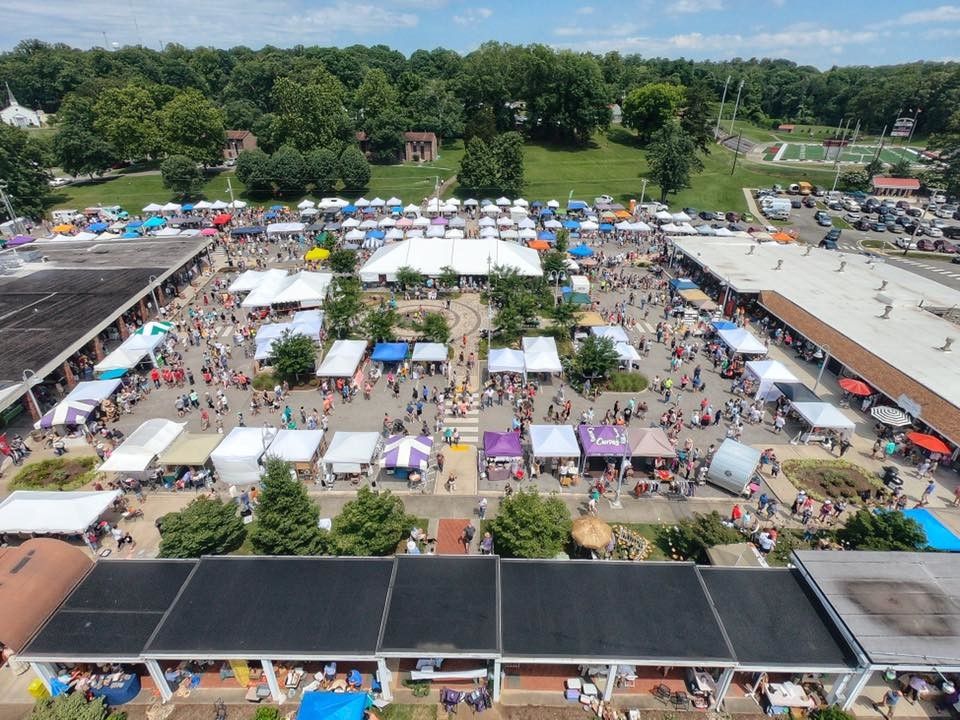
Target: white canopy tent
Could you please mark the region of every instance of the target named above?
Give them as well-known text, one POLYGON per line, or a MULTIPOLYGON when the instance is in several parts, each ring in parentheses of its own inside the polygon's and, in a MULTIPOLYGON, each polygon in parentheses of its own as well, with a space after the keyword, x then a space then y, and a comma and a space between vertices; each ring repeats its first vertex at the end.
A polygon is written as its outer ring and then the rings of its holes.
POLYGON ((98 374, 114 370, 125 370, 130 369, 138 365, 144 357, 149 356, 154 367, 158 364, 155 355, 155 349, 165 341, 166 336, 162 334, 153 335, 147 334, 132 334, 124 342, 93 367, 98 374))
POLYGON ((184 430, 186 423, 179 423, 157 417, 143 423, 125 439, 121 445, 115 449, 107 460, 98 468, 98 472, 116 472, 121 473, 144 472, 156 457, 167 449, 184 430))
POLYGON ((413 362, 446 362, 448 358, 448 349, 446 345, 441 343, 437 343, 417 342, 414 346, 411 358, 413 362))
POLYGON ((525 372, 525 360, 523 351, 507 348, 502 348, 498 349, 490 349, 488 356, 488 373, 511 372, 525 372))
POLYGON ((790 405, 812 429, 825 429, 838 431, 845 436, 852 435, 856 424, 837 408, 827 402, 791 402, 790 405))
POLYGON ((228 485, 251 485, 259 482, 262 474, 262 468, 259 462, 273 439, 276 431, 262 427, 235 427, 230 432, 210 455, 211 460, 220 480, 228 485))
POLYGON ((373 432, 353 432, 337 431, 334 435, 324 456, 322 462, 328 474, 336 474, 359 473, 363 470, 363 466, 371 466, 379 453, 381 445, 381 437, 379 433, 373 432))
POLYGON ((360 340, 336 340, 317 370, 317 377, 352 377, 356 371, 366 351, 368 341, 360 340))
POLYGON ((314 307, 321 305, 325 299, 333 277, 332 273, 323 273, 302 271, 294 275, 287 275, 266 281, 254 289, 241 303, 241 307, 264 307, 277 304, 298 303, 303 306, 314 307))
POLYGON ((767 354, 767 349, 763 343, 747 330, 743 328, 734 328, 727 330, 719 330, 717 334, 723 343, 736 352, 744 354, 767 354))
POLYGON ((62 492, 36 491, 14 491, 0 503, 0 533, 15 534, 34 534, 79 535, 100 518, 121 494, 119 490, 109 491, 84 491, 62 492))
POLYGON ((580 458, 580 447, 574 429, 568 425, 532 425, 529 427, 532 456, 539 458, 580 458))
POLYGON ((604 326, 595 326, 590 329, 591 334, 601 338, 607 338, 611 340, 615 343, 629 343, 629 337, 624 329, 618 325, 608 325, 604 326))
POLYGON ((631 369, 640 362, 641 358, 638 350, 628 342, 616 342, 615 349, 619 357, 620 363, 631 369))
POLYGON ((277 433, 266 452, 267 457, 275 457, 293 463, 309 463, 316 457, 324 434, 324 430, 295 429, 297 430, 281 429, 277 433))
POLYGON ((397 269, 408 266, 427 276, 438 277, 446 266, 450 266, 460 275, 473 275, 486 276, 492 268, 502 267, 515 269, 522 276, 542 276, 542 269, 537 251, 512 243, 492 238, 471 239, 467 238, 411 238, 406 242, 386 245, 375 252, 360 270, 361 282, 376 282, 384 275, 389 282, 395 280, 397 269))
POLYGON ((64 399, 64 401, 73 400, 91 400, 98 402, 108 398, 114 393, 121 383, 120 379, 112 379, 108 380, 84 381, 77 384, 64 399))
POLYGON ((745 363, 745 373, 747 377, 757 383, 755 398, 761 398, 766 401, 775 400, 781 393, 773 384, 777 382, 800 382, 781 362, 774 360, 754 360, 745 363))
POLYGON ((551 337, 523 337, 522 344, 525 369, 527 373, 561 373, 563 368, 558 353, 555 339, 551 337))
POLYGON ((240 274, 228 287, 228 291, 232 293, 243 292, 250 292, 265 283, 273 283, 278 282, 283 278, 287 277, 288 274, 286 270, 274 268, 264 271, 248 270, 240 274))

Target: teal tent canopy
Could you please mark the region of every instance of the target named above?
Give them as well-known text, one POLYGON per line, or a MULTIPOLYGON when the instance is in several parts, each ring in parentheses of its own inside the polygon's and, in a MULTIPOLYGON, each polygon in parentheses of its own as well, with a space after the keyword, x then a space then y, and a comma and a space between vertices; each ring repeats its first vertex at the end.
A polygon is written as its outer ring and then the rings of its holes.
POLYGON ((338 693, 318 691, 304 693, 297 716, 297 720, 362 720, 365 711, 373 704, 368 693, 338 693))

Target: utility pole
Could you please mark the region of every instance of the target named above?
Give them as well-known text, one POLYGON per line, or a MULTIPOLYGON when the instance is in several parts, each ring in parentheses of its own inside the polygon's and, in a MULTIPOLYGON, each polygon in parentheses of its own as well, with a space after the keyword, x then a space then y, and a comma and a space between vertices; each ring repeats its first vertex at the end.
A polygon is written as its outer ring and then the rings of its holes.
POLYGON ((235 200, 231 180, 229 177, 226 179, 227 183, 227 189, 228 193, 231 198, 231 208, 235 208, 235 200))
POLYGON ((732 78, 728 75, 725 82, 720 106, 714 135, 716 140, 719 138, 720 126, 725 99, 729 84, 732 78))
POLYGON ((884 148, 885 144, 887 129, 888 125, 885 125, 882 132, 881 137, 880 143, 875 154, 874 159, 875 160, 879 159, 880 155, 884 148))
POLYGON ((915 112, 909 135, 906 142, 908 147, 912 139, 913 135, 916 127, 917 121, 919 115, 922 110, 918 107, 915 112))
POLYGON ((14 223, 14 228, 17 234, 26 234, 26 231, 21 220, 16 214, 6 191, 7 183, 0 179, 0 200, 10 219, 14 223))
POLYGON ((860 131, 861 122, 859 118, 855 127, 851 142, 851 146, 855 144, 859 135, 859 129, 860 131))
POLYGON ((742 79, 739 84, 738 89, 735 105, 732 116, 730 126, 730 133, 732 136, 735 121, 739 105, 741 94, 743 88, 744 82, 742 79))
POLYGON ((738 133, 737 142, 731 171, 731 175, 733 175, 735 171, 738 157, 739 153, 739 149, 741 145, 742 134, 742 130, 738 133))
POLYGON ((645 195, 645 191, 648 183, 648 179, 644 178, 642 180, 642 187, 640 200, 639 205, 642 206, 644 201, 645 195))

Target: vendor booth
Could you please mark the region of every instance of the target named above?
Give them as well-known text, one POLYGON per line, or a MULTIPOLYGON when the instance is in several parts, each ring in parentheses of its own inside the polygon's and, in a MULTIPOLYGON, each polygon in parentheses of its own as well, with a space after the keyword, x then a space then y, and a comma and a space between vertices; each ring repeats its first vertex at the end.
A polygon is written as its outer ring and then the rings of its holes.
POLYGON ((419 342, 414 345, 411 361, 428 363, 435 362, 446 362, 448 358, 448 349, 446 345, 441 343, 419 342))
POLYGON ((636 367, 638 367, 641 360, 641 356, 638 350, 634 346, 627 342, 616 342, 614 348, 617 353, 620 366, 628 370, 632 370, 636 367))
POLYGON ((742 495, 756 474, 761 454, 758 450, 727 437, 721 444, 714 454, 707 473, 707 481, 736 495, 742 495))
POLYGON ((488 356, 488 373, 492 375, 498 373, 525 373, 525 360, 523 351, 506 348, 500 348, 498 349, 490 349, 488 356))
POLYGON ((538 477, 545 471, 552 473, 563 487, 577 484, 579 477, 579 467, 580 449, 575 432, 570 425, 531 425, 529 429, 530 443, 530 474, 532 479, 538 477))
POLYGON ((484 431, 481 451, 478 455, 478 466, 481 478, 493 482, 505 482, 512 479, 519 480, 523 477, 522 463, 523 453, 519 434, 512 432, 502 432, 484 431))
POLYGON ((276 431, 268 428, 258 427, 235 427, 230 432, 209 456, 221 482, 230 485, 254 485, 260 481, 263 469, 260 461, 275 436, 276 431))
POLYGON ((820 397, 800 381, 794 381, 790 382, 782 381, 777 381, 772 384, 778 393, 775 397, 775 399, 782 395, 788 400, 793 402, 816 403, 821 402, 820 397))
POLYGON ((381 434, 374 432, 356 432, 336 431, 322 459, 323 471, 322 483, 324 487, 332 488, 337 476, 346 476, 352 485, 359 485, 364 478, 371 479, 375 466, 375 459, 379 454, 382 442, 381 434))
POLYGON ((124 439, 121 445, 114 450, 106 461, 98 468, 98 472, 141 473, 147 469, 157 456, 168 448, 184 430, 186 423, 179 423, 164 419, 157 418, 146 421, 124 439))
POLYGON ((591 469, 602 469, 609 474, 612 468, 618 468, 622 460, 629 460, 629 445, 625 428, 608 425, 595 426, 591 425, 580 425, 577 430, 582 447, 581 470, 591 469))
POLYGON ((83 535, 88 528, 101 518, 121 495, 120 491, 64 491, 58 492, 17 490, 8 495, 0 504, 0 534, 21 535, 83 535))
POLYGON ((522 343, 524 362, 526 373, 562 373, 562 367, 558 353, 555 339, 551 337, 523 337, 522 343))
POLYGON ((281 269, 273 268, 265 271, 247 270, 240 274, 228 287, 228 291, 232 293, 239 293, 250 292, 265 283, 276 283, 288 275, 287 271, 281 269))
POLYGON ((318 377, 353 377, 366 351, 367 342, 363 340, 337 340, 333 344, 321 363, 316 373, 318 377))
POLYGON ((58 405, 49 411, 33 426, 37 429, 49 429, 56 426, 80 426, 85 428, 88 419, 97 409, 103 401, 111 397, 122 382, 118 379, 85 381, 77 384, 58 405))
POLYGON ((736 329, 721 330, 717 331, 718 338, 729 348, 734 352, 746 355, 763 355, 767 353, 767 349, 765 345, 751 333, 747 330, 742 328, 734 328, 736 329))
POLYGON ((848 437, 853 434, 855 423, 834 406, 825 402, 801 402, 791 401, 790 407, 811 429, 807 432, 802 432, 798 437, 800 442, 820 441, 828 438, 831 430, 842 437, 848 437))
POLYGON ((210 456, 224 438, 219 434, 201 434, 182 432, 167 449, 158 455, 157 464, 163 472, 162 481, 165 487, 170 488, 178 486, 186 487, 187 483, 183 480, 189 472, 192 486, 204 484, 211 469, 210 456))
POLYGON ((779 382, 799 382, 795 376, 781 363, 775 360, 755 360, 746 362, 744 376, 748 380, 752 382, 754 386, 752 392, 754 398, 769 401, 773 400, 781 395, 775 384, 779 382))
POLYGON ((383 448, 381 463, 388 478, 405 481, 410 488, 422 487, 427 480, 428 470, 433 443, 432 437, 427 436, 395 435, 388 438, 383 448))
POLYGON ((380 342, 375 345, 370 358, 375 362, 396 364, 402 362, 406 357, 409 350, 407 343, 399 342, 380 342))
POLYGON ((605 325, 590 327, 590 333, 595 336, 602 338, 607 338, 615 343, 629 343, 629 337, 623 327, 618 325, 605 325))
POLYGON ((163 344, 166 338, 165 332, 152 334, 147 332, 142 334, 135 333, 131 335, 112 352, 94 366, 94 370, 101 378, 106 379, 122 375, 127 371, 137 366, 145 357, 149 357, 151 364, 155 367, 159 365, 155 354, 156 348, 163 344))
POLYGON ((316 479, 316 464, 320 456, 324 434, 323 430, 291 429, 279 429, 266 452, 267 457, 274 457, 288 462, 300 480, 316 479))

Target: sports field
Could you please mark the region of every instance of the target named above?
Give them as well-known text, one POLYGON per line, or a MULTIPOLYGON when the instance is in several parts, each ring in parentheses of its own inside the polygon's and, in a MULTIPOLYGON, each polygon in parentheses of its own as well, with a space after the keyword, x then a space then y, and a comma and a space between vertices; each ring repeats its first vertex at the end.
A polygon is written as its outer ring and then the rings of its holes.
MULTIPOLYGON (((771 146, 764 152, 764 159, 777 162, 801 162, 805 161, 822 162, 833 162, 832 157, 829 161, 826 156, 827 149, 822 144, 786 142, 771 146)), ((845 163, 867 164, 876 156, 879 146, 874 144, 855 144, 841 149, 840 162, 845 163)), ((879 154, 879 158, 883 163, 894 164, 905 159, 912 163, 919 162, 920 148, 901 146, 885 145, 879 154)))

